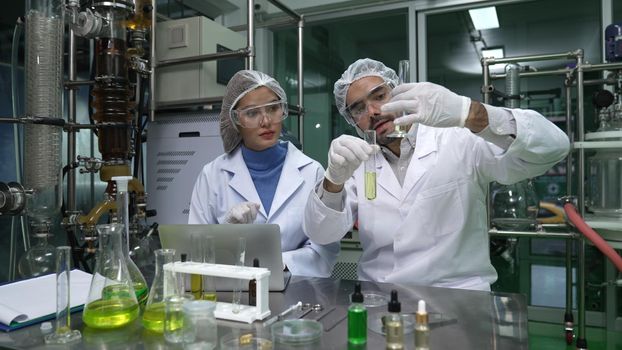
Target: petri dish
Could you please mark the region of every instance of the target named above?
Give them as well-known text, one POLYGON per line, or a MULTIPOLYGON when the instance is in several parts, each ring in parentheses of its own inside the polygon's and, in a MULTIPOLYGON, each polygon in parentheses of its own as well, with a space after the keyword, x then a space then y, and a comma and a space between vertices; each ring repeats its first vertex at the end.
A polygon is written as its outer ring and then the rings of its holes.
POLYGON ((277 344, 294 345, 311 344, 319 341, 323 332, 322 325, 318 321, 302 319, 294 319, 292 320, 284 320, 278 322, 271 326, 273 340, 277 344))
MULTIPOLYGON (((363 305, 368 308, 379 307, 388 305, 389 299, 389 295, 376 291, 362 291, 364 298, 363 305)), ((351 300, 352 294, 349 295, 349 300, 351 300)))
POLYGON ((259 337, 255 334, 251 333, 242 334, 238 334, 230 333, 221 338, 220 343, 220 349, 225 350, 269 350, 273 349, 272 341, 264 338, 259 337))

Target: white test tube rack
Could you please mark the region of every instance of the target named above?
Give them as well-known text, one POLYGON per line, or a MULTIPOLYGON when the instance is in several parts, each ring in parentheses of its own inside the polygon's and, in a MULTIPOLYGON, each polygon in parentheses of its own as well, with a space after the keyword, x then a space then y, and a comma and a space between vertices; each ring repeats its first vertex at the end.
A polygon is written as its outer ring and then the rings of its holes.
MULTIPOLYGON (((190 262, 172 262, 164 265, 164 271, 169 271, 178 273, 193 274, 208 276, 220 277, 245 280, 249 281, 255 278, 256 282, 256 306, 244 305, 237 306, 239 312, 233 313, 234 304, 223 302, 217 302, 216 308, 214 314, 217 319, 223 319, 241 322, 251 323, 257 320, 263 320, 271 314, 269 307, 269 296, 268 292, 270 271, 266 268, 217 264, 190 262)), ((172 275, 164 273, 165 285, 169 285, 169 281, 165 281, 172 275)))

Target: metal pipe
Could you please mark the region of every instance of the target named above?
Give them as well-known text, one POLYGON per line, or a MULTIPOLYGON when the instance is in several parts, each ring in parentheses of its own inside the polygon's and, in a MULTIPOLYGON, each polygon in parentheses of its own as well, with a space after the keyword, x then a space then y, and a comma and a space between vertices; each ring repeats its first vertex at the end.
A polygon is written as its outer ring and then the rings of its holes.
POLYGON ((152 2, 151 17, 150 49, 150 58, 151 68, 149 86, 149 97, 150 101, 149 116, 149 120, 153 123, 155 120, 155 115, 156 103, 155 94, 156 88, 155 84, 156 76, 156 69, 158 65, 156 61, 156 35, 157 13, 157 1, 153 0, 152 2))
POLYGON ((482 59, 483 76, 484 82, 484 86, 482 87, 482 91, 484 99, 484 103, 489 104, 490 104, 491 100, 491 91, 487 90, 490 85, 490 75, 489 66, 486 64, 484 64, 484 59, 482 59))
POLYGON ((297 61, 298 79, 298 106, 300 110, 298 119, 299 139, 301 146, 304 151, 304 114, 303 110, 304 106, 304 85, 303 62, 303 44, 304 16, 300 16, 298 23, 298 50, 297 55, 298 63, 297 61))
POLYGON ((190 57, 184 58, 165 60, 158 62, 158 68, 163 67, 182 64, 189 63, 195 63, 215 60, 227 58, 244 57, 248 57, 250 50, 246 48, 232 51, 221 52, 190 57))
POLYGON ((582 66, 584 72, 592 71, 607 70, 611 70, 622 69, 622 62, 616 62, 614 63, 607 63, 591 64, 587 63, 582 66))
POLYGON ((504 102, 506 107, 511 108, 520 108, 520 77, 519 79, 520 66, 514 62, 510 64, 506 65, 505 69, 506 73, 506 98, 504 102))
MULTIPOLYGON (((540 76, 561 75, 565 75, 569 73, 573 72, 573 69, 567 68, 562 69, 551 70, 533 71, 519 72, 519 77, 536 77, 540 76)), ((497 74, 492 74, 490 78, 494 80, 501 79, 505 79, 507 75, 504 73, 497 74)))
POLYGON ((578 57, 580 50, 582 56, 582 51, 580 48, 579 50, 562 53, 549 54, 535 55, 523 56, 509 57, 499 58, 487 57, 483 58, 484 65, 490 65, 506 63, 527 62, 539 61, 561 59, 573 59, 578 57))
MULTIPOLYGON (((569 138, 571 146, 571 150, 573 149, 572 145, 574 142, 574 138, 572 132, 572 122, 573 120, 571 116, 572 114, 572 97, 571 88, 570 84, 572 84, 570 74, 568 74, 565 85, 566 112, 566 133, 569 138)), ((567 179, 566 194, 569 195, 572 191, 572 176, 573 152, 569 151, 566 160, 567 164, 566 165, 566 181, 567 179)))
POLYGON ((300 15, 288 7, 277 0, 268 0, 268 2, 269 2, 291 17, 295 20, 298 21, 302 21, 303 19, 303 15, 300 15))
MULTIPOLYGON (((69 165, 67 175, 67 211, 72 212, 76 210, 76 179, 75 168, 69 165)), ((76 38, 73 29, 70 29, 69 34, 68 71, 68 79, 72 82, 76 80, 76 38)), ((69 129, 67 136, 67 163, 71 165, 76 157, 76 134, 74 129, 69 129)), ((70 87, 68 93, 68 123, 76 123, 76 89, 70 87)))
POLYGON ((247 49, 248 51, 246 61, 246 69, 252 70, 254 67, 254 58, 255 54, 254 41, 254 29, 255 31, 254 22, 254 0, 247 0, 247 49))
POLYGON ((553 238, 560 239, 558 238, 569 239, 574 239, 580 236, 574 232, 556 232, 534 231, 512 231, 498 230, 493 228, 488 231, 490 236, 501 237, 517 237, 540 238, 553 238))
MULTIPOLYGON (((76 87, 93 85, 96 83, 95 80, 74 80, 70 79, 64 82, 64 87, 68 89, 76 87)), ((73 30, 70 31, 73 32, 73 30)))
MULTIPOLYGON (((577 287, 578 291, 577 295, 578 303, 578 335, 577 339, 585 339, 585 286, 586 282, 585 277, 585 241, 582 237, 578 243, 578 248, 577 287)), ((577 137, 580 142, 584 141, 584 85, 584 59, 582 49, 580 53, 577 57, 577 116, 578 120, 577 133, 577 137)), ((579 149, 578 170, 578 205, 581 217, 585 216, 585 185, 583 180, 585 175, 585 149, 579 149)))

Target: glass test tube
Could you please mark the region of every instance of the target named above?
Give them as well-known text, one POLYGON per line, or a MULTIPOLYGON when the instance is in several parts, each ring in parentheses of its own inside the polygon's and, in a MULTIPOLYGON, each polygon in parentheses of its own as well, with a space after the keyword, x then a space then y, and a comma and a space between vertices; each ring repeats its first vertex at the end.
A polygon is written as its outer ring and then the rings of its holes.
MULTIPOLYGON (((372 200, 376 198, 376 167, 375 154, 372 154, 365 162, 365 195, 368 200, 372 200)), ((376 145, 376 130, 366 130, 364 136, 366 142, 371 145, 376 145)))
MULTIPOLYGON (((410 69, 409 60, 400 60, 398 67, 398 85, 404 84, 410 82, 410 69)), ((387 136, 395 138, 402 138, 406 136, 409 130, 406 128, 409 126, 399 126, 395 125, 395 131, 387 136)), ((405 110, 400 116, 404 116, 408 114, 405 110)))
MULTIPOLYGON (((232 311, 234 313, 239 313, 242 293, 243 283, 246 281, 240 280, 236 280, 235 288, 233 292, 232 301, 233 306, 232 311)), ((246 241, 245 237, 239 237, 238 240, 237 253, 235 259, 236 266, 244 266, 245 261, 246 245, 246 241)))

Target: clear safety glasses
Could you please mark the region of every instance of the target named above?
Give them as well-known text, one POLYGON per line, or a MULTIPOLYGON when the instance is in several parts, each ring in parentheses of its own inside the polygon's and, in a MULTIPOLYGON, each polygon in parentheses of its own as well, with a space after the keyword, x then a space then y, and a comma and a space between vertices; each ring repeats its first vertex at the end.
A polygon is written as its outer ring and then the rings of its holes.
POLYGON ((390 94, 392 87, 386 82, 385 82, 374 87, 364 96, 346 107, 346 111, 350 124, 355 125, 357 124, 359 120, 369 114, 369 106, 371 105, 376 108, 380 108, 384 104, 390 99, 390 94))
POLYGON ((258 106, 255 106, 243 109, 232 110, 231 113, 233 121, 240 126, 246 128, 259 128, 264 122, 264 118, 268 118, 269 121, 279 122, 283 120, 287 117, 287 102, 279 100, 258 106))

